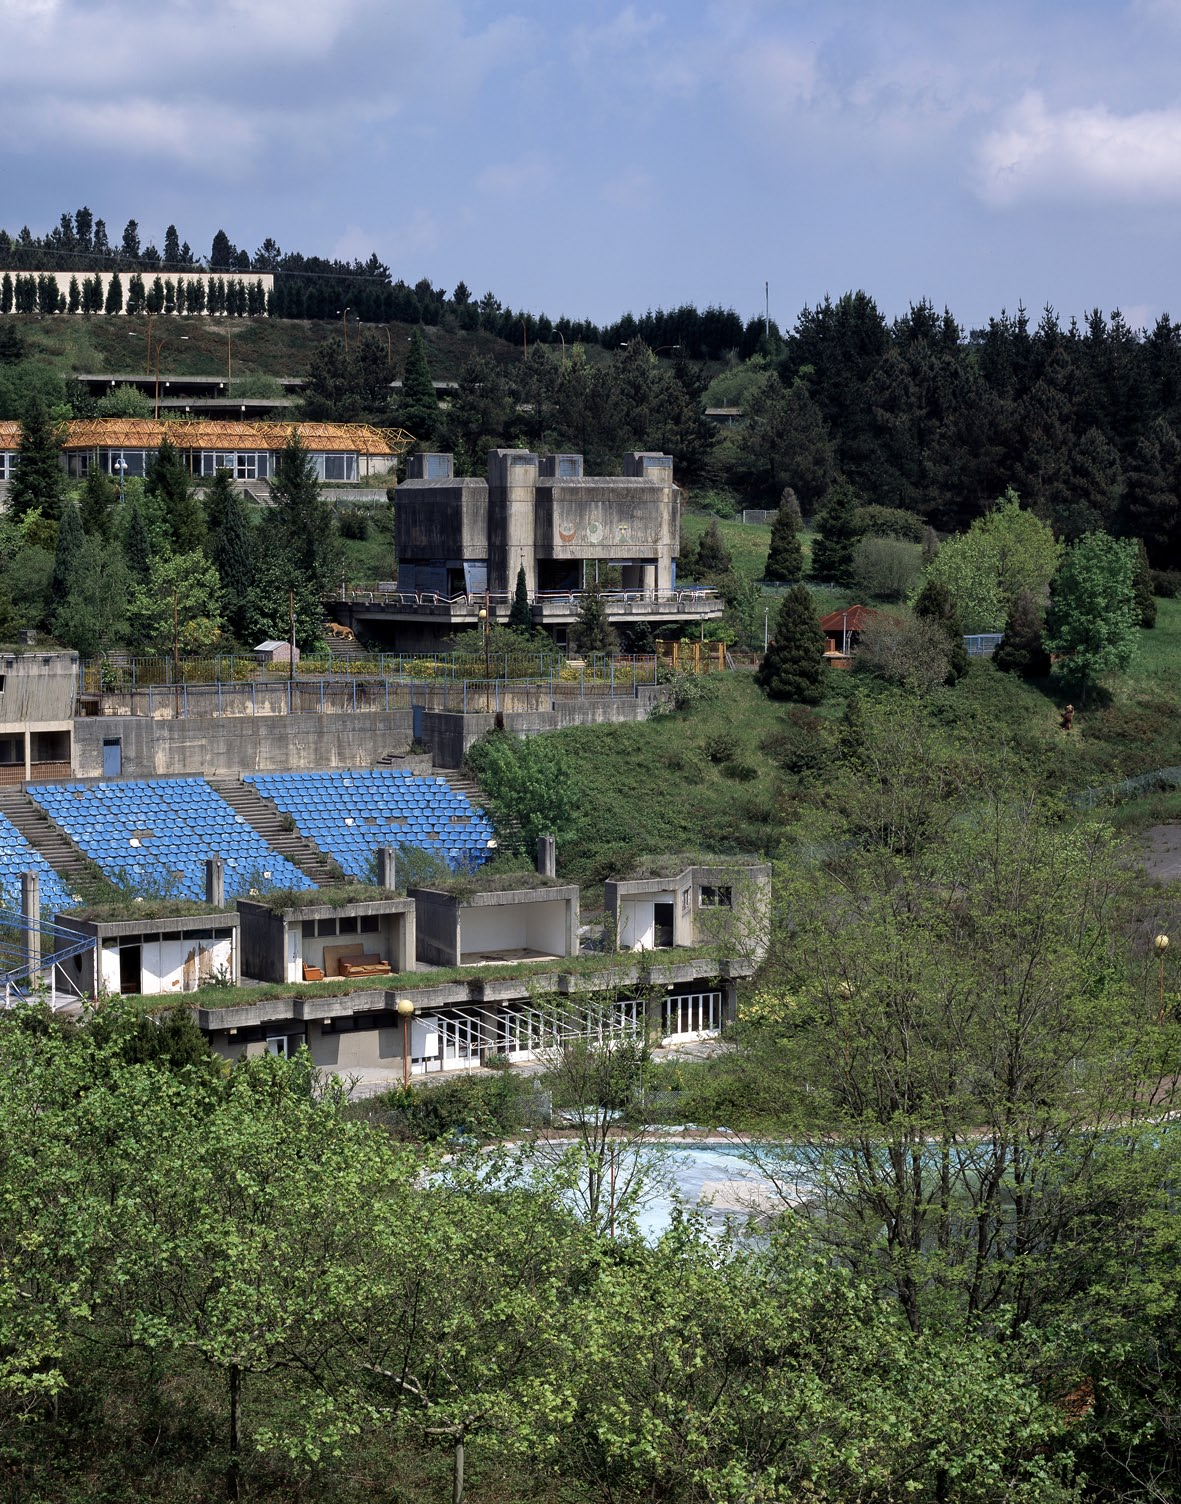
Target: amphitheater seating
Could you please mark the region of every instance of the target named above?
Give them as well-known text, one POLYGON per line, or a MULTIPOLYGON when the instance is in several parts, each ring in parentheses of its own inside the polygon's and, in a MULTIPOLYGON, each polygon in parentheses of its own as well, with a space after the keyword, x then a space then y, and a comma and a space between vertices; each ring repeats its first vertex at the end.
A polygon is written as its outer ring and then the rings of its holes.
POLYGON ((21 902, 21 873, 28 871, 36 871, 40 880, 40 898, 43 911, 59 912, 72 906, 75 900, 60 878, 37 851, 32 847, 6 816, 0 814, 0 902, 5 909, 19 910, 21 902))
POLYGON ((361 880, 372 879, 374 851, 381 846, 421 848, 441 856, 453 870, 478 866, 487 859, 494 830, 488 818, 442 778, 415 776, 396 768, 376 768, 367 770, 243 775, 259 792, 294 819, 299 830, 336 859, 344 871, 361 880))
POLYGON ((246 895, 252 887, 309 889, 315 886, 307 876, 264 843, 256 831, 200 778, 178 778, 82 784, 40 785, 28 792, 45 812, 114 882, 124 880, 150 893, 199 900, 205 896, 204 860, 217 854, 224 859, 226 901, 246 895))

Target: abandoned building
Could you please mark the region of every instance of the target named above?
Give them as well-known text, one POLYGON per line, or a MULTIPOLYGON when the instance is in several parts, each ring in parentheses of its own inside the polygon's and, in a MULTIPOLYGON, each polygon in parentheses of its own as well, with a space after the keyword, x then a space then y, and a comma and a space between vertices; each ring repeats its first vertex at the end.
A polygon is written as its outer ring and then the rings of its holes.
POLYGON ((457 477, 451 454, 410 455, 407 478, 399 488, 396 522, 397 583, 391 590, 352 596, 333 605, 333 614, 367 639, 411 651, 432 646, 457 631, 507 620, 521 570, 535 625, 564 646, 586 588, 595 584, 603 591, 608 618, 617 626, 649 621, 663 627, 720 618, 724 604, 715 590, 676 584, 680 494, 673 481, 673 460, 664 454, 634 453, 625 457, 621 476, 586 476, 581 454, 537 455, 520 449, 490 452, 486 477, 457 477))

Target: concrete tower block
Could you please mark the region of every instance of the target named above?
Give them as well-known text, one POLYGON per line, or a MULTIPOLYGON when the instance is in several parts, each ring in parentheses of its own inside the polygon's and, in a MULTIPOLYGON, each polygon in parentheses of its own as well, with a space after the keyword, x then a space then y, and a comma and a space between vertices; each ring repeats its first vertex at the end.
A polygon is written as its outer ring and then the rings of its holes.
POLYGON ((493 450, 488 457, 488 500, 489 568, 488 589, 495 594, 511 594, 515 589, 518 570, 523 567, 530 596, 536 592, 535 549, 536 540, 535 517, 536 491, 539 473, 538 456, 525 450, 493 450))
POLYGON ((205 861, 205 902, 220 909, 225 907, 224 860, 219 856, 215 856, 205 861))
POLYGON ((389 845, 376 848, 376 873, 378 886, 392 890, 396 887, 396 856, 395 849, 389 845))
POLYGON ((29 981, 35 983, 40 968, 41 954, 39 875, 35 870, 21 873, 21 911, 25 923, 23 945, 24 959, 29 969, 29 981))
POLYGON ((537 843, 537 852, 536 867, 539 874, 543 876, 552 878, 556 877, 556 838, 551 834, 539 836, 537 843))

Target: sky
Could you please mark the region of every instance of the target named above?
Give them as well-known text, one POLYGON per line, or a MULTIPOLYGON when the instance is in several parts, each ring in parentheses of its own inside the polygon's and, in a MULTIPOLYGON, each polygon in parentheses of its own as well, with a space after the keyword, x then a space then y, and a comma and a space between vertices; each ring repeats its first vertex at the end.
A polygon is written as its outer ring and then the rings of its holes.
POLYGON ((1135 328, 1181 312, 1177 281, 1181 232, 1181 0, 635 0, 0 0, 0 226, 46 234, 64 213, 87 205, 117 243, 129 218, 160 247, 169 223, 203 255, 218 228, 251 253, 269 236, 285 250, 365 260, 374 251, 396 278, 493 293, 512 308, 598 321, 688 302, 761 316, 768 285, 771 316, 786 330, 803 307, 862 288, 890 319, 925 297, 972 329, 1003 309, 1055 307, 1063 321, 1118 307, 1135 328))

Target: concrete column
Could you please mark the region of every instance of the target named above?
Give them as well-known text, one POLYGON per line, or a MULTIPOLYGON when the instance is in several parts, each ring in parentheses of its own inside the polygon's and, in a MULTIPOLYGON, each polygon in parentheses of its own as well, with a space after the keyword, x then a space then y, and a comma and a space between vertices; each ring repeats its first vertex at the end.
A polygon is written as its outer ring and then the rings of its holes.
POLYGON ((21 908, 24 924, 22 949, 25 961, 29 969, 29 984, 35 984, 39 978, 41 955, 39 875, 35 870, 21 873, 21 908))
POLYGON ((536 590, 535 557, 535 511, 539 464, 537 456, 524 450, 494 450, 488 456, 488 589, 494 594, 513 594, 518 568, 525 567, 527 587, 532 598, 536 590))
POLYGON ((393 890, 396 886, 396 853, 394 848, 390 846, 381 846, 376 849, 377 886, 393 890))
POLYGON ((23 734, 24 760, 24 778, 27 783, 31 778, 31 733, 26 730, 23 734))
POLYGON ((540 875, 551 878, 556 877, 556 838, 551 834, 539 836, 537 842, 536 869, 540 875))
POLYGON ((215 856, 205 861, 205 902, 217 908, 225 908, 224 860, 219 856, 215 856))

